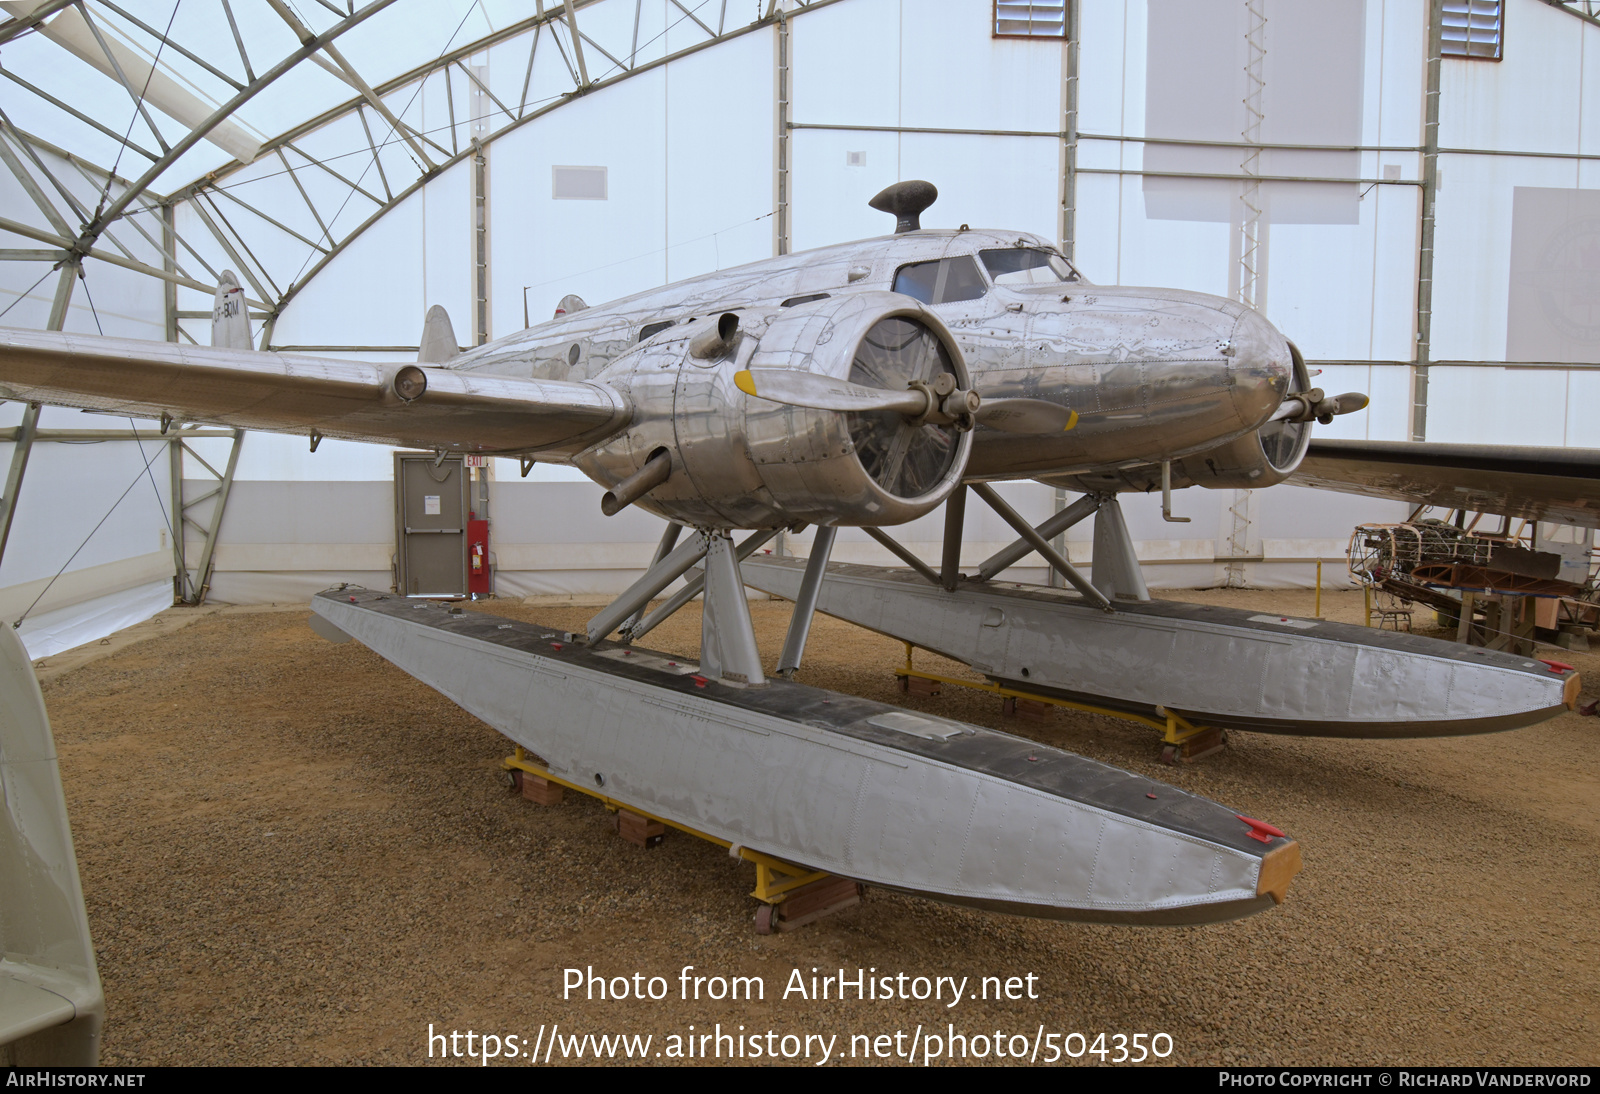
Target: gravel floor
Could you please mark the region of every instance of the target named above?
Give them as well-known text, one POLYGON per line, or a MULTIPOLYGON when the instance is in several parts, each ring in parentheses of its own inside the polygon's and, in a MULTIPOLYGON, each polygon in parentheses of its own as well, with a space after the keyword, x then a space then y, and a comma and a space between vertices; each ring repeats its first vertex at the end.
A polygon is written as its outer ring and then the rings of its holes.
MULTIPOLYGON (((753 933, 752 867, 681 833, 648 853, 616 838, 600 803, 569 793, 563 805, 543 809, 509 794, 498 777, 506 740, 355 643, 331 646, 312 635, 302 612, 214 615, 44 674, 107 1002, 105 1064, 427 1062, 429 1027, 532 1037, 552 1022, 565 1032, 653 1034, 722 1029, 839 1036, 834 1053, 849 1053, 849 1036, 956 1026, 958 1033, 1169 1033, 1178 1064, 1594 1064, 1600 1057, 1597 931, 1600 723, 1572 714, 1514 733, 1431 742, 1329 741, 1234 733, 1225 753, 1184 770, 1160 767, 1153 733, 1128 723, 1065 711, 1043 726, 1002 718, 995 698, 970 692, 903 704, 999 727, 1164 779, 1280 825, 1302 842, 1306 866, 1282 908, 1236 923, 1192 930, 1085 927, 993 916, 875 890, 863 906, 787 936, 753 933), (1038 999, 940 1003, 780 999, 791 969, 972 977, 1037 975, 1038 999), (673 987, 663 1002, 562 1000, 562 969, 589 966, 606 975, 662 975, 673 987), (682 965, 707 975, 763 977, 764 1002, 678 1001, 682 965)), ((899 645, 830 620, 818 620, 802 681, 894 702, 899 645)), ((1310 593, 1211 591, 1186 598, 1310 615, 1310 593)), ((651 645, 693 657, 699 618, 691 608, 651 636, 651 645)), ((497 614, 577 627, 594 609, 484 605, 497 614)), ((763 650, 779 649, 787 605, 755 605, 763 650)), ((1359 597, 1327 596, 1329 617, 1358 618, 1359 597)), ((1576 660, 1600 692, 1600 653, 1576 660)))

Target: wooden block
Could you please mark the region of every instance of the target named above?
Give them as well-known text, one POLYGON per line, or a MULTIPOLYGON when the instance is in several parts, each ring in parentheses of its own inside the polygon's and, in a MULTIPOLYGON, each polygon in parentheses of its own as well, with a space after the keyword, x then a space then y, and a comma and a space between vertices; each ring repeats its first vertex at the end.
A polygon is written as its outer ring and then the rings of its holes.
POLYGON ((1554 598, 1536 598, 1535 603, 1535 622, 1537 627, 1553 631, 1558 625, 1558 614, 1561 602, 1554 598))
POLYGON ((810 883, 795 890, 778 906, 791 918, 808 914, 818 908, 832 905, 842 899, 859 896, 859 883, 847 879, 829 876, 810 883))
POLYGON ((1041 701, 1007 696, 1003 703, 1003 714, 1037 722, 1041 722, 1049 720, 1055 709, 1053 705, 1041 701))
POLYGON ((1259 870, 1257 894, 1269 894, 1277 905, 1283 903, 1291 880, 1302 868, 1301 852, 1297 842, 1291 841, 1264 855, 1259 870))
POLYGON ((844 878, 828 877, 802 887, 776 906, 772 924, 780 931, 789 931, 816 921, 826 916, 860 903, 864 888, 858 883, 844 878))
POLYGON ((562 804, 564 788, 560 784, 527 772, 519 772, 522 797, 541 805, 552 806, 562 804))
POLYGON ((909 694, 927 697, 941 696, 941 682, 916 676, 901 675, 897 677, 902 691, 909 694))
POLYGON ((615 819, 617 831, 623 839, 640 847, 649 848, 657 846, 664 840, 665 826, 662 822, 656 821, 625 810, 618 810, 615 819))
POLYGON ((1189 738, 1180 745, 1164 745, 1161 756, 1161 762, 1173 765, 1194 762, 1221 750, 1225 745, 1224 731, 1216 728, 1208 728, 1189 738))

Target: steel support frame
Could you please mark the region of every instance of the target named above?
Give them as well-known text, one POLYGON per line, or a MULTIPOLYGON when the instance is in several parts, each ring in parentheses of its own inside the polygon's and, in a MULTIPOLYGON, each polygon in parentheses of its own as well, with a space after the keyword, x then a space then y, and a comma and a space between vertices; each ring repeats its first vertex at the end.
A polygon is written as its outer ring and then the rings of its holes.
POLYGON ((473 345, 480 346, 490 341, 489 290, 490 277, 488 221, 489 209, 487 151, 483 141, 475 136, 472 140, 472 163, 471 174, 473 213, 471 242, 473 259, 473 345))
MULTIPOLYGON (((659 564, 672 552, 684 528, 682 524, 669 520, 651 562, 651 569, 659 564)), ((643 619, 644 609, 641 605, 621 626, 621 632, 631 637, 631 632, 643 619)))
POLYGON ((705 560, 700 666, 703 677, 758 688, 766 683, 743 582, 740 576, 734 546, 727 532, 719 530, 707 534, 705 560))
POLYGON ((960 552, 963 538, 967 488, 967 484, 957 484, 946 503, 941 558, 941 566, 938 582, 946 591, 954 591, 962 579, 960 572, 960 552))
MULTIPOLYGON (((1112 610, 1111 601, 1060 554, 987 483, 973 483, 970 488, 998 515, 1016 531, 1053 568, 1089 602, 1105 610, 1112 610)), ((955 586, 947 585, 952 591, 955 586)))
POLYGON ((934 585, 942 585, 942 576, 906 548, 880 529, 873 527, 865 527, 861 530, 934 585))
POLYGON ((648 570, 609 605, 589 621, 585 640, 592 646, 605 639, 670 584, 700 562, 710 548, 708 533, 698 531, 689 541, 678 546, 648 570))
POLYGON ((1067 39, 1064 45, 1063 62, 1063 131, 1061 137, 1061 175, 1060 216, 1058 234, 1063 255, 1070 261, 1075 259, 1077 161, 1078 131, 1080 11, 1082 0, 1070 0, 1067 4, 1068 14, 1067 39))
MULTIPOLYGON (((123 189, 102 208, 92 211, 77 208, 70 194, 62 190, 63 198, 72 209, 72 218, 84 223, 80 232, 67 227, 68 218, 53 210, 41 206, 55 231, 49 232, 7 220, 0 225, 5 230, 58 246, 74 256, 86 256, 207 293, 215 287, 186 276, 175 261, 175 245, 181 241, 164 215, 163 270, 132 259, 132 253, 109 232, 110 226, 136 212, 154 212, 157 208, 150 203, 151 185, 182 155, 221 122, 295 66, 300 61, 332 46, 336 39, 395 1, 374 0, 357 11, 352 4, 339 22, 321 34, 301 33, 301 47, 245 86, 229 80, 238 92, 198 125, 170 145, 160 139, 164 153, 158 157, 139 147, 130 137, 111 133, 122 145, 152 161, 146 172, 133 182, 117 179, 123 189), (123 254, 113 254, 94 248, 102 236, 123 254)), ((263 298, 249 301, 252 306, 274 313, 281 308, 281 294, 268 293, 246 262, 235 260, 263 298)), ((7 156, 7 164, 22 186, 36 199, 43 196, 27 169, 7 156)), ((225 248, 231 250, 225 236, 207 219, 208 226, 225 248)), ((81 158, 51 147, 51 151, 64 156, 83 170, 81 158)), ((276 151, 290 143, 284 138, 262 152, 276 151)), ((50 100, 69 114, 82 117, 71 106, 50 100)), ((191 199, 205 187, 196 185, 184 192, 191 199)), ((47 169, 35 158, 35 167, 52 182, 47 169)), ((105 48, 98 29, 90 19, 88 26, 105 48)), ((112 173, 94 165, 88 166, 108 179, 112 173)), ((22 136, 18 130, 8 126, 14 140, 22 136)), ((138 23, 145 31, 160 39, 153 29, 138 23)), ((151 235, 135 224, 136 229, 149 239, 151 235)), ((45 144, 29 136, 27 143, 45 144)), ((169 204, 167 199, 157 199, 162 207, 169 204)), ((176 43, 171 43, 179 52, 186 52, 176 43)))
MULTIPOLYGON (((380 85, 368 85, 331 43, 336 35, 389 0, 379 0, 317 37, 296 20, 289 21, 304 45, 290 61, 320 52, 332 57, 343 78, 361 93, 354 98, 263 143, 258 159, 294 146, 294 141, 355 111, 368 129, 368 151, 383 183, 385 198, 366 218, 318 250, 315 261, 280 292, 265 290, 266 269, 243 260, 225 233, 202 209, 212 193, 225 193, 230 177, 246 166, 236 160, 175 191, 200 211, 208 228, 268 302, 251 301, 252 305, 274 316, 285 308, 334 258, 389 211, 455 164, 484 152, 496 139, 567 104, 578 96, 610 86, 752 32, 774 27, 787 43, 789 17, 830 5, 840 0, 790 0, 786 5, 772 4, 756 23, 728 27, 724 11, 713 27, 685 11, 683 21, 698 25, 708 38, 640 64, 634 49, 625 64, 576 27, 577 13, 601 0, 558 0, 531 17, 499 29, 380 85), (512 38, 528 35, 530 72, 540 32, 564 24, 573 47, 572 92, 535 111, 520 103, 516 114, 495 98, 505 123, 471 145, 446 148, 398 121, 382 99, 440 74, 448 83, 452 67, 461 67, 465 59, 512 38), (393 164, 386 169, 379 152, 392 139, 404 140, 420 158, 416 176, 408 183, 390 177, 393 164), (618 68, 610 74, 589 75, 585 45, 618 68), (390 130, 373 142, 365 114, 369 108, 384 118, 390 130), (429 157, 419 143, 439 154, 429 157)), ((224 109, 236 108, 286 69, 283 63, 245 87, 224 109)), ((327 171, 333 179, 370 203, 378 198, 319 161, 296 149, 307 161, 327 171)), ((126 193, 89 228, 96 233, 122 212, 126 193)), ((309 195, 296 188, 296 194, 319 224, 331 224, 309 195)), ((132 188, 142 189, 172 158, 164 155, 132 188)), ((203 134, 192 134, 173 146, 175 152, 191 146, 203 134)), ((783 217, 782 248, 787 251, 787 216, 783 217)), ((787 126, 780 123, 779 141, 787 145, 787 126)), ((260 210, 252 210, 270 222, 281 223, 260 210)), ((644 1, 636 0, 635 25, 644 1)), ((205 287, 179 279, 178 283, 194 288, 205 287)), ((198 129, 214 125, 215 115, 198 129)))
POLYGON ((801 665, 822 584, 837 534, 836 526, 817 527, 811 552, 794 607, 776 672, 779 676, 792 677, 801 665))
POLYGON ((1094 586, 1110 598, 1149 601, 1151 597, 1143 577, 1138 555, 1126 525, 1118 497, 1115 493, 1091 496, 1096 508, 1091 565, 1091 575, 1094 586))
POLYGON ((1259 290, 1264 256, 1261 249, 1262 208, 1260 158, 1261 127, 1264 116, 1265 17, 1262 10, 1263 0, 1246 0, 1247 17, 1246 50, 1246 94, 1245 98, 1246 126, 1241 135, 1244 142, 1244 155, 1239 169, 1245 181, 1241 194, 1238 300, 1247 307, 1256 308, 1260 305, 1259 290))
MULTIPOLYGON (((1049 518, 1033 529, 1040 539, 1055 540, 1072 527, 1088 517, 1096 514, 1099 508, 1099 501, 1094 495, 1084 495, 1071 505, 1061 508, 1049 518)), ((974 580, 981 582, 989 581, 1034 551, 1033 541, 1020 537, 1012 543, 994 554, 982 563, 974 580)), ((1050 545, 1060 554, 1066 556, 1065 545, 1059 542, 1050 545)), ((1058 505, 1062 499, 1058 496, 1056 500, 1058 505)), ((1057 491, 1058 495, 1065 491, 1057 491)))
POLYGON ((791 177, 790 166, 791 151, 790 96, 791 77, 790 66, 791 37, 786 15, 780 6, 775 6, 778 21, 775 39, 775 110, 776 116, 775 157, 774 254, 780 256, 790 253, 790 206, 789 197, 791 177))
MULTIPOLYGON (((41 407, 40 403, 29 403, 24 409, 22 422, 17 433, 5 483, 0 499, 0 560, 2 560, 14 520, 22 483, 36 438, 41 407)), ((75 257, 61 264, 57 285, 47 326, 47 330, 60 331, 63 327, 75 282, 80 272, 79 260, 75 257)))
POLYGON ((1442 61, 1443 0, 1429 0, 1421 192, 1416 295, 1416 348, 1411 388, 1410 440, 1426 441, 1430 361, 1437 179, 1438 140, 1442 61))
MULTIPOLYGON (((702 572, 690 576, 683 587, 646 616, 623 626, 620 631, 629 642, 636 642, 703 592, 705 576, 702 572)), ((778 535, 780 530, 769 530, 753 533, 737 546, 735 553, 736 559, 741 562, 778 535)), ((635 616, 644 615, 642 607, 635 616)))
POLYGON ((174 524, 173 544, 175 568, 174 583, 174 605, 198 606, 204 604, 210 588, 221 525, 234 481, 244 434, 240 428, 226 431, 231 443, 223 471, 219 471, 190 447, 188 442, 199 437, 215 437, 219 431, 175 428, 169 433, 168 444, 174 524), (186 484, 186 454, 216 479, 216 485, 194 496, 189 494, 186 484), (191 573, 187 533, 191 527, 200 533, 199 552, 191 573), (203 522, 190 513, 208 501, 214 501, 210 514, 203 522))

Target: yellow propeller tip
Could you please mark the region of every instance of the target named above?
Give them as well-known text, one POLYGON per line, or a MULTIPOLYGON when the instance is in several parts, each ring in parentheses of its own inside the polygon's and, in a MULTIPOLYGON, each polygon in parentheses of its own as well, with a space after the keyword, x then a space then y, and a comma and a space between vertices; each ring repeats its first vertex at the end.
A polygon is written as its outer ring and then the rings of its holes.
POLYGON ((757 396, 755 384, 751 373, 747 370, 742 370, 735 373, 734 380, 739 390, 748 395, 757 396))
POLYGON ((1079 418, 1078 414, 1075 410, 1070 412, 1070 415, 1066 425, 1063 428, 1063 432, 1072 430, 1078 424, 1079 418))

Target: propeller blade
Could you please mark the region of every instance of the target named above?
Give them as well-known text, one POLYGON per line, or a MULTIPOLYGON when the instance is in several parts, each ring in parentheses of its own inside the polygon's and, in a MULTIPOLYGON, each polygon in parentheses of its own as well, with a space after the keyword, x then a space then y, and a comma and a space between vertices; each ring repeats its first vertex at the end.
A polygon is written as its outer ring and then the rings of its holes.
POLYGON ((975 415, 978 422, 984 426, 1012 433, 1051 435, 1067 431, 1075 427, 1079 417, 1076 411, 1042 400, 1023 398, 983 399, 975 415))
POLYGON ((736 372, 735 382, 739 389, 749 395, 775 402, 815 409, 854 413, 884 411, 891 411, 910 416, 921 415, 927 408, 927 397, 919 390, 896 392, 854 384, 840 379, 814 373, 782 369, 755 369, 736 372))
POLYGON ((1370 401, 1366 394, 1354 392, 1328 397, 1318 388, 1306 393, 1288 396, 1270 418, 1269 422, 1284 420, 1303 422, 1315 419, 1327 425, 1334 416, 1357 412, 1366 408, 1370 401))

